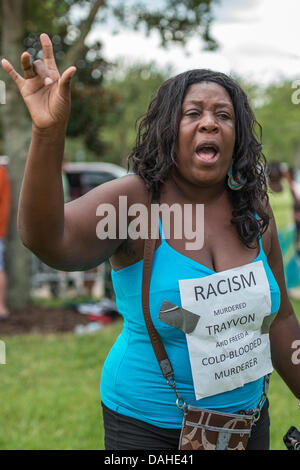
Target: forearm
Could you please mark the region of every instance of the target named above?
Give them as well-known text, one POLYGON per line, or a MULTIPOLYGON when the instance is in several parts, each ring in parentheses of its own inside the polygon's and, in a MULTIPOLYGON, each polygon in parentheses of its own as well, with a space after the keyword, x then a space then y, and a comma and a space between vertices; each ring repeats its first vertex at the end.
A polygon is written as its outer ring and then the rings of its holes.
POLYGON ((271 351, 273 364, 275 368, 290 389, 299 400, 300 398, 300 355, 295 348, 300 348, 300 326, 293 312, 287 317, 282 319, 276 318, 270 330, 271 351))
POLYGON ((21 190, 19 202, 18 219, 18 229, 21 240, 28 248, 37 254, 49 254, 62 241, 64 229, 64 201, 61 172, 62 170, 62 161, 64 152, 65 132, 64 128, 59 128, 48 131, 39 130, 33 126, 32 137, 21 190))

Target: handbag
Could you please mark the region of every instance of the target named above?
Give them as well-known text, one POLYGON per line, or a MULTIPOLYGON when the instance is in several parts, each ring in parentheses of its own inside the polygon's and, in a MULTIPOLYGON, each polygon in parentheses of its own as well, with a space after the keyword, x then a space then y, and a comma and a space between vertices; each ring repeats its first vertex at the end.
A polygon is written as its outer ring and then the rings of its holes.
POLYGON ((148 202, 148 235, 144 242, 144 255, 142 285, 142 305, 144 317, 149 337, 161 371, 167 383, 176 394, 176 405, 183 413, 183 418, 179 443, 179 450, 245 450, 251 433, 251 428, 259 419, 262 406, 266 398, 270 379, 270 374, 265 376, 263 390, 260 402, 257 407, 252 410, 238 412, 234 414, 221 412, 199 408, 186 404, 185 400, 180 396, 176 386, 173 369, 161 339, 153 324, 150 313, 149 302, 149 293, 152 265, 156 242, 156 238, 151 238, 151 227, 153 230, 153 223, 151 220, 151 204, 153 201, 152 193, 150 190, 148 202))

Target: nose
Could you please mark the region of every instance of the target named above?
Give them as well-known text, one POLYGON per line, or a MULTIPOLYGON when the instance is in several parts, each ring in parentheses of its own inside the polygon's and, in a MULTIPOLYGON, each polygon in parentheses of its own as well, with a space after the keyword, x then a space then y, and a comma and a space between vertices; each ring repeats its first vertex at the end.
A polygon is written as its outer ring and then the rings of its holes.
POLYGON ((205 132, 214 133, 218 132, 219 128, 214 116, 212 113, 207 112, 202 114, 201 119, 200 119, 198 128, 199 132, 205 132))

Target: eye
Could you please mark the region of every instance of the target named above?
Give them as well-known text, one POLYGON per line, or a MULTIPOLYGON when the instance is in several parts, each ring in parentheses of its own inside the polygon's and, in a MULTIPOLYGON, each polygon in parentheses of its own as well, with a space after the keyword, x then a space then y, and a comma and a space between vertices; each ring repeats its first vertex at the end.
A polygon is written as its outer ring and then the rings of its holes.
POLYGON ((231 116, 229 114, 222 112, 223 113, 218 113, 218 116, 222 119, 231 119, 231 116))
POLYGON ((200 115, 200 111, 194 110, 190 110, 192 111, 188 111, 184 114, 186 114, 186 116, 190 116, 193 117, 198 116, 200 115))

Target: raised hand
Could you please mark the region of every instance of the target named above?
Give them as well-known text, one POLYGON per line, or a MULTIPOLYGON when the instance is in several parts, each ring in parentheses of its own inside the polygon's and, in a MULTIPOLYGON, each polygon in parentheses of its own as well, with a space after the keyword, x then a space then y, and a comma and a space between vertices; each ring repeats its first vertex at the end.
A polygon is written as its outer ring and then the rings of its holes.
POLYGON ((29 53, 25 52, 21 55, 21 65, 24 77, 17 73, 13 66, 6 59, 2 59, 2 67, 16 84, 22 96, 31 116, 34 126, 40 129, 50 129, 54 127, 66 127, 70 111, 70 82, 72 77, 76 71, 76 67, 72 66, 65 70, 61 76, 58 71, 53 53, 52 43, 48 35, 44 33, 40 37, 43 54, 43 60, 37 60, 31 63, 29 53))

